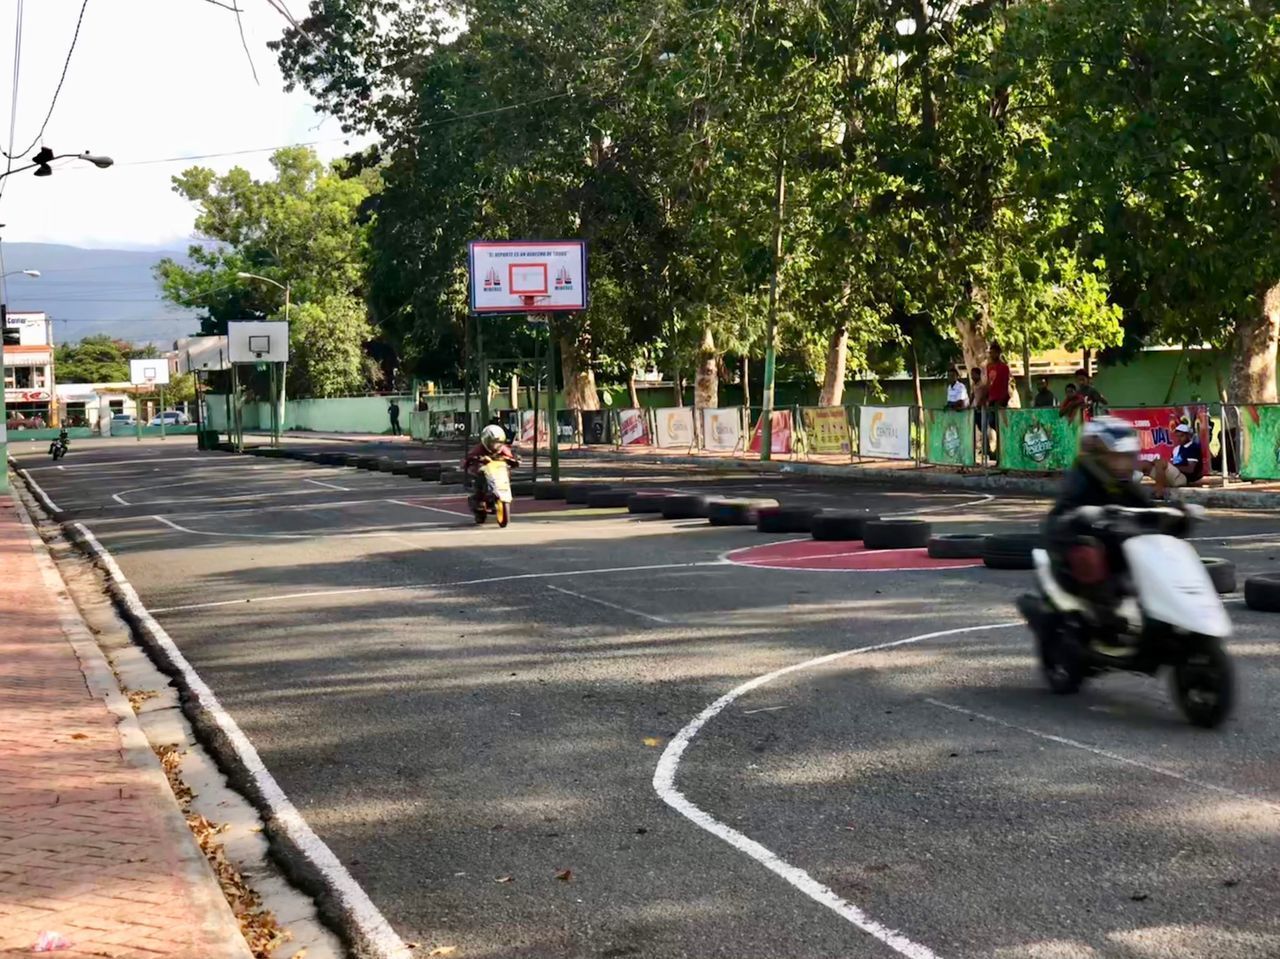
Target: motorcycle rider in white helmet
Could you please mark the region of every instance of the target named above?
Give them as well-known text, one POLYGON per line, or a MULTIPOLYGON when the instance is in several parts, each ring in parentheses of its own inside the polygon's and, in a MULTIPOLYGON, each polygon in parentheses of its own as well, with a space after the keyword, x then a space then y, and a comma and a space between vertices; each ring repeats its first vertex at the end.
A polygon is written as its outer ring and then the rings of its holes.
POLYGON ((482 466, 494 459, 505 459, 513 466, 519 466, 519 461, 507 444, 505 431, 498 424, 489 424, 481 431, 479 443, 468 451, 463 461, 463 469, 469 479, 473 491, 468 502, 473 511, 476 507, 476 500, 479 484, 474 482, 482 466))

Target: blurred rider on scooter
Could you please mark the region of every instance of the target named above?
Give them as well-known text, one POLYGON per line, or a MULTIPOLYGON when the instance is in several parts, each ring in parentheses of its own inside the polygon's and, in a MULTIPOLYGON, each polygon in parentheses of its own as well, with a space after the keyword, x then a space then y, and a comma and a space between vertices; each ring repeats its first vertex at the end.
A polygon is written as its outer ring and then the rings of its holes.
POLYGON ((475 510, 480 484, 476 480, 482 466, 494 459, 504 459, 517 466, 519 461, 507 444, 505 431, 497 424, 490 424, 484 428, 480 435, 480 442, 468 451, 463 462, 463 470, 470 479, 473 489, 469 500, 471 508, 475 510))

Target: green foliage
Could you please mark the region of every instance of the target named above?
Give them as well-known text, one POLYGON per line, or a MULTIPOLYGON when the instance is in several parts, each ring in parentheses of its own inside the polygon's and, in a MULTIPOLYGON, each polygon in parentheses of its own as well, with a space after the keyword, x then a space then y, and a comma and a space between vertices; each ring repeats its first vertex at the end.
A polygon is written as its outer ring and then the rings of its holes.
POLYGON ((291 314, 290 343, 289 389, 292 394, 324 398, 353 394, 363 391, 366 380, 364 347, 374 332, 368 321, 364 304, 350 296, 332 295, 317 303, 306 303, 294 309, 291 314))
POLYGON ((63 383, 86 383, 129 382, 129 360, 132 354, 132 347, 105 334, 97 334, 85 337, 77 343, 57 345, 55 352, 55 367, 58 380, 63 383))

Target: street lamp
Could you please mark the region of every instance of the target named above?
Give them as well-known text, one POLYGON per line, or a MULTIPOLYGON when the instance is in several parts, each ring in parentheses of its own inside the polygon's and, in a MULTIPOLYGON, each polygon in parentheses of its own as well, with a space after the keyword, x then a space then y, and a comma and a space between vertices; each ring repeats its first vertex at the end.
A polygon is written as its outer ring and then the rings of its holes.
POLYGON ((285 294, 285 321, 288 322, 290 313, 291 295, 291 281, 287 281, 283 284, 275 280, 265 276, 242 271, 237 273, 237 277, 241 279, 261 281, 281 289, 285 294))
MULTIPOLYGON (((274 425, 272 441, 273 446, 279 447, 286 410, 286 383, 283 372, 280 378, 278 392, 274 380, 276 371, 273 363, 271 369, 273 381, 272 388, 274 396, 274 425)), ((236 274, 239 279, 261 281, 282 290, 285 295, 285 322, 289 323, 291 302, 291 281, 288 280, 283 284, 269 277, 247 272, 241 271, 236 274)))
MULTIPOLYGON (((4 340, 7 329, 7 297, 0 296, 0 492, 7 491, 8 487, 7 446, 7 414, 5 392, 4 340)), ((38 279, 42 274, 37 270, 19 270, 5 273, 0 279, 21 275, 38 279)), ((56 409, 56 399, 51 402, 51 409, 56 409)), ((49 349, 53 350, 52 342, 49 349)))
POLYGON ((0 179, 32 169, 36 170, 34 175, 38 177, 45 177, 52 176, 53 172, 51 165, 55 160, 70 158, 83 160, 92 164, 99 169, 106 169, 114 165, 114 160, 110 157, 85 153, 77 154, 73 153, 56 155, 48 147, 44 147, 33 156, 31 164, 0 173, 0 179))

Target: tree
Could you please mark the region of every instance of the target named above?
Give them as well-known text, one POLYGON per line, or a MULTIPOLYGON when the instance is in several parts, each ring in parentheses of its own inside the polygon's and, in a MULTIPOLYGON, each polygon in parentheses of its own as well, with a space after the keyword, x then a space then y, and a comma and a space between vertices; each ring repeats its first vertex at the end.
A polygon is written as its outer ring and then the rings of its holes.
POLYGON ((58 345, 55 352, 56 373, 59 381, 65 383, 92 383, 127 382, 129 378, 129 360, 132 348, 129 344, 114 339, 106 334, 96 334, 84 337, 79 343, 58 345))
POLYGON ((352 297, 333 295, 318 303, 304 303, 292 312, 289 382, 290 393, 316 397, 333 397, 361 392, 366 380, 364 347, 374 332, 368 321, 364 304, 352 297))

